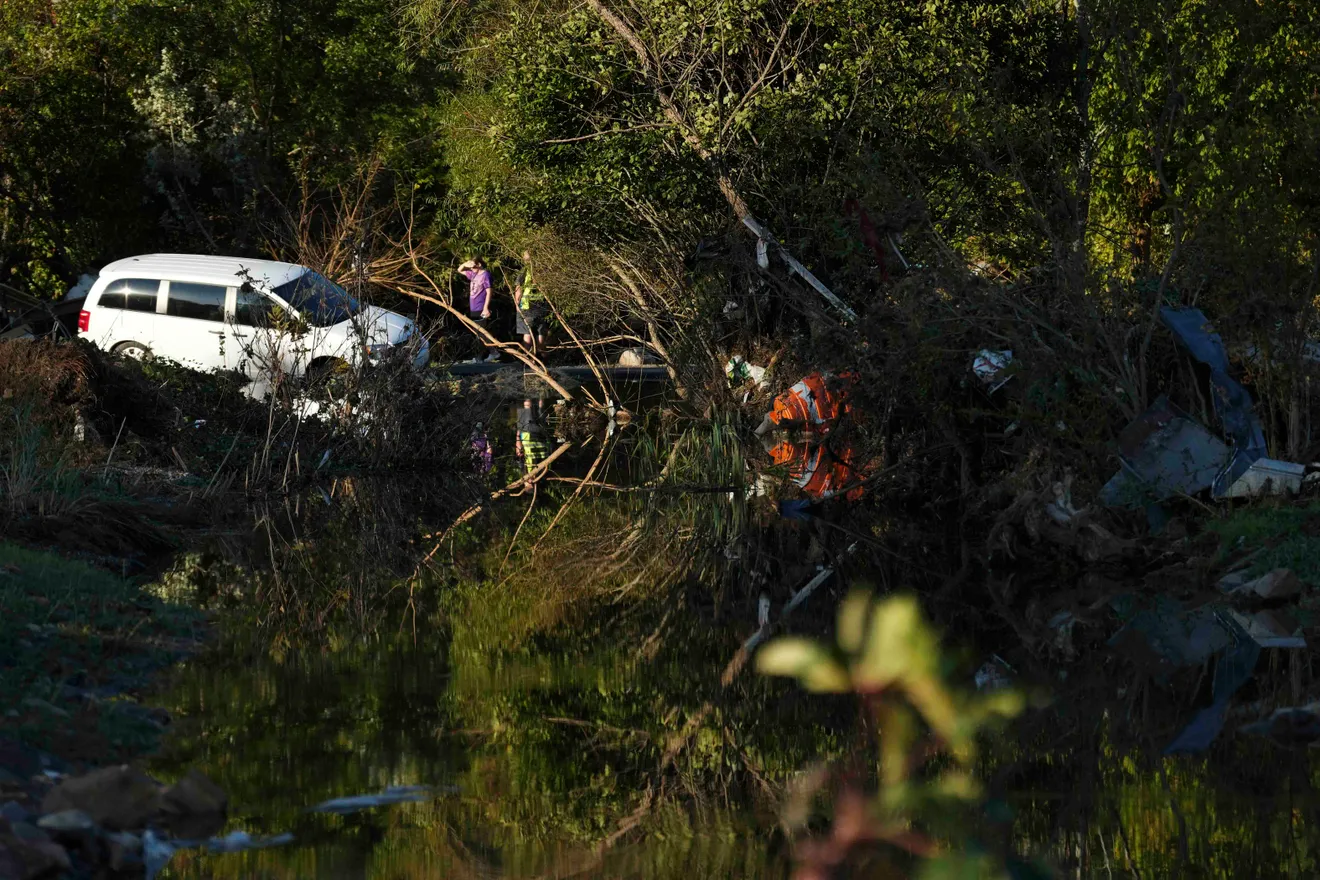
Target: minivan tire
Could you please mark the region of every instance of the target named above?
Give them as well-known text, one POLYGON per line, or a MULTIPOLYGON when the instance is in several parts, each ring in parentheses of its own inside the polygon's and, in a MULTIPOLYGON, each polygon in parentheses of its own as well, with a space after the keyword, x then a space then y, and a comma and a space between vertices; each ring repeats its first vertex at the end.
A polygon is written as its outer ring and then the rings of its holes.
POLYGON ((147 346, 137 341, 129 340, 117 344, 113 347, 112 352, 118 354, 140 361, 149 360, 152 356, 152 350, 147 346))

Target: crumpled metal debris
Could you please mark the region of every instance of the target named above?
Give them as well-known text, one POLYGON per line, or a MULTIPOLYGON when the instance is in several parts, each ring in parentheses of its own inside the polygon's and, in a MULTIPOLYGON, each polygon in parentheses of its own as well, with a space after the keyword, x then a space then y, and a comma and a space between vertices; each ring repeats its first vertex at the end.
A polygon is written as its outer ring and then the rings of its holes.
POLYGON ((1234 443, 1231 458, 1215 480, 1211 490, 1214 497, 1224 497, 1232 485, 1245 473, 1252 463, 1267 456, 1267 449, 1262 424, 1255 414, 1250 393, 1229 375, 1229 362, 1222 338, 1199 309, 1163 307, 1160 312, 1163 323, 1192 357, 1209 368, 1213 407, 1227 437, 1234 443))
POLYGON ((1200 711, 1164 751, 1165 755, 1196 753, 1203 751, 1209 747, 1222 731, 1227 715, 1229 701, 1233 694, 1253 676, 1261 648, 1254 640, 1243 639, 1219 655, 1215 665, 1211 705, 1200 711))
POLYGON ((1118 439, 1121 468, 1101 490, 1101 501, 1110 506, 1142 506, 1178 495, 1191 495, 1213 486, 1231 455, 1229 448, 1162 395, 1155 403, 1122 431, 1118 439))
POLYGON ((1188 610, 1175 600, 1160 596, 1153 607, 1137 612, 1109 641, 1110 647, 1157 673, 1198 666, 1215 658, 1211 705, 1200 711, 1166 748, 1165 754, 1195 753, 1205 750, 1221 732, 1226 719, 1229 700, 1252 677, 1261 650, 1265 648, 1305 648, 1305 640, 1284 612, 1276 610, 1246 612, 1211 604, 1188 610))
POLYGON ((1188 354, 1209 369, 1212 405, 1230 445, 1226 445, 1163 397, 1125 429, 1119 439, 1122 467, 1102 490, 1102 499, 1111 506, 1156 502, 1178 494, 1194 494, 1209 487, 1214 498, 1244 497, 1300 491, 1306 471, 1305 465, 1266 458, 1267 450, 1262 424, 1254 412, 1250 393, 1229 375, 1229 361, 1221 338, 1201 311, 1196 309, 1163 307, 1160 318, 1188 354))
POLYGON ((1253 641, 1262 648, 1304 649, 1307 644, 1298 624, 1286 611, 1279 609, 1264 609, 1251 612, 1232 610, 1228 613, 1253 641))
POLYGON ((1239 732, 1251 735, 1265 736, 1284 746, 1305 745, 1313 745, 1320 740, 1320 703, 1311 703, 1300 707, 1289 707, 1277 709, 1268 718, 1240 727, 1239 732))
POLYGON ((1252 577, 1246 570, 1230 573, 1219 580, 1218 586, 1226 595, 1238 597, 1254 596, 1263 599, 1280 599, 1289 597, 1300 592, 1302 588, 1301 582, 1290 569, 1279 568, 1257 577, 1252 577))

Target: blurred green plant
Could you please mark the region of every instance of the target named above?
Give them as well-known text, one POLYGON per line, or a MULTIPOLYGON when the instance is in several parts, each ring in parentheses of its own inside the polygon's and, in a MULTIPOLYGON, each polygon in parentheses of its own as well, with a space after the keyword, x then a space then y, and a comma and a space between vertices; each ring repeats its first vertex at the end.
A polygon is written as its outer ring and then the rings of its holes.
MULTIPOLYGON (((836 646, 800 637, 781 637, 766 645, 756 657, 761 674, 794 677, 810 692, 860 695, 869 722, 878 735, 878 785, 873 798, 864 798, 858 785, 850 781, 837 799, 832 832, 828 838, 800 846, 798 878, 825 877, 861 848, 885 843, 917 859, 916 874, 921 877, 1028 876, 1036 870, 1014 858, 990 854, 972 835, 976 811, 986 799, 975 773, 978 737, 1024 710, 1025 695, 1011 688, 973 694, 951 682, 937 636, 913 596, 892 596, 877 601, 861 590, 852 592, 839 607, 836 646)), ((826 782, 827 775, 818 773, 798 796, 797 813, 826 782)))

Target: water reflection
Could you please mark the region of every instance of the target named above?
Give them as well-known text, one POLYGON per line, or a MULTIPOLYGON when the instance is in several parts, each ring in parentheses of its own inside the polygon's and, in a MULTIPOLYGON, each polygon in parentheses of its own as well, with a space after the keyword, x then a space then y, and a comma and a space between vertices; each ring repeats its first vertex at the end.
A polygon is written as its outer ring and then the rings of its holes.
MULTIPOLYGON (((787 683, 756 679, 739 663, 739 647, 756 627, 756 600, 762 592, 779 608, 828 556, 823 547, 833 533, 780 517, 772 504, 736 491, 748 474, 740 443, 719 423, 661 431, 648 414, 608 436, 597 416, 520 400, 502 403, 480 426, 489 439, 490 466, 459 477, 383 482, 344 477, 292 501, 254 510, 255 527, 183 560, 167 583, 222 611, 229 623, 217 648, 183 669, 161 700, 177 721, 154 771, 168 778, 196 765, 231 794, 231 830, 296 836, 292 846, 246 853, 180 852, 168 870, 174 877, 706 877, 780 877, 790 873, 790 846, 778 829, 789 783, 806 766, 854 752, 860 740, 853 701, 807 695, 787 683), (525 473, 529 463, 514 441, 535 421, 551 444, 571 446, 536 492, 512 497, 458 529, 448 528, 459 514, 525 473), (438 797, 339 815, 307 811, 315 803, 394 787, 429 786, 438 797), (576 494, 587 475, 600 492, 576 494)), ((1164 759, 1157 754, 1195 700, 1153 682, 1130 682, 1097 650, 1094 664, 1048 670, 1054 703, 1025 717, 1013 736, 988 748, 984 772, 993 802, 1014 815, 1007 844, 1079 876, 1310 876, 1318 870, 1316 775, 1309 755, 1227 737, 1204 759, 1164 759)), ((942 606, 951 643, 1004 652, 1005 636, 964 604, 942 606)), ((877 576, 883 555, 869 552, 866 534, 847 532, 859 552, 838 562, 840 584, 877 576)), ((828 630, 839 588, 830 583, 793 620, 806 632, 828 630)), ((887 561, 897 583, 921 569, 887 561)))
MULTIPOLYGON (((208 655, 184 668, 161 701, 176 717, 174 732, 152 770, 168 777, 196 765, 230 792, 231 830, 296 836, 292 846, 244 853, 180 852, 167 871, 176 877, 504 875, 675 876, 783 876, 789 871, 783 844, 765 833, 777 814, 774 789, 834 738, 834 721, 796 694, 767 716, 765 687, 745 679, 730 689, 720 678, 742 639, 741 621, 712 619, 709 602, 668 586, 682 542, 650 539, 642 517, 655 513, 625 492, 570 507, 578 479, 615 452, 618 466, 596 466, 596 478, 606 482, 654 476, 662 444, 620 434, 574 443, 540 493, 540 509, 521 498, 468 530, 450 533, 428 567, 416 563, 456 513, 489 490, 479 474, 441 484, 348 480, 256 513, 257 528, 180 564, 170 582, 227 615, 226 637, 208 655), (306 812, 309 806, 329 799, 415 784, 453 792, 424 803, 402 803, 340 816, 306 812), (522 513, 538 511, 520 541, 511 547, 522 513), (668 752, 678 737, 686 744, 678 761, 668 752), (599 601, 627 591, 628 603, 599 601)), ((493 444, 493 472, 520 472, 514 450, 493 444)), ((572 412, 534 412, 557 443, 572 412)), ((686 517, 697 507, 676 494, 665 501, 686 517)), ((517 408, 507 412, 506 435, 520 426, 517 408)))

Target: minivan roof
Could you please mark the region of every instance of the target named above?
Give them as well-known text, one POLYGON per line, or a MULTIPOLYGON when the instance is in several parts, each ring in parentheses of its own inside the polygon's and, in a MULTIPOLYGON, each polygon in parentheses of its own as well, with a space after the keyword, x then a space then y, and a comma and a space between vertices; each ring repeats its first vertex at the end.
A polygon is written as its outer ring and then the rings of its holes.
POLYGON ((149 254, 125 258, 106 265, 99 273, 101 278, 137 278, 164 279, 181 281, 234 283, 242 276, 257 282, 266 281, 272 288, 309 272, 306 267, 290 263, 238 257, 173 254, 149 254))

